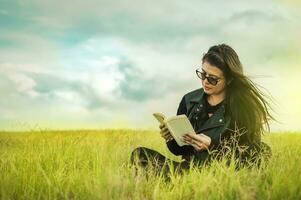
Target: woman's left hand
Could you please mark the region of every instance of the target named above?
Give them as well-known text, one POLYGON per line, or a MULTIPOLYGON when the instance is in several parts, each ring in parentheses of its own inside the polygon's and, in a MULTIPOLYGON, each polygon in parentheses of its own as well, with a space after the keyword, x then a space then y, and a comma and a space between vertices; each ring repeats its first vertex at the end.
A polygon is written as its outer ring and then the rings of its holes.
POLYGON ((196 134, 188 133, 183 136, 183 138, 184 142, 191 145, 198 151, 206 149, 210 146, 211 142, 211 138, 201 133, 202 134, 196 134))

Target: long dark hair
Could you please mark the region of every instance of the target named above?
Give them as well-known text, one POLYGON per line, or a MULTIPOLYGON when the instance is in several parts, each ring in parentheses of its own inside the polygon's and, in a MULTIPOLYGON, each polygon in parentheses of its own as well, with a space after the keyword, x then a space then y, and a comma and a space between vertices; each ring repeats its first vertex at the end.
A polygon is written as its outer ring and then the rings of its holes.
POLYGON ((209 48, 208 52, 203 55, 202 62, 206 61, 222 70, 226 79, 226 95, 225 99, 226 107, 226 111, 231 117, 231 126, 236 125, 245 132, 239 139, 244 143, 251 143, 261 141, 261 135, 264 134, 265 128, 266 126, 270 132, 269 120, 275 120, 268 109, 272 109, 271 104, 266 100, 272 98, 269 97, 258 88, 259 85, 255 84, 252 80, 243 73, 243 67, 237 54, 231 47, 225 44, 218 44, 220 45, 215 45, 209 48))

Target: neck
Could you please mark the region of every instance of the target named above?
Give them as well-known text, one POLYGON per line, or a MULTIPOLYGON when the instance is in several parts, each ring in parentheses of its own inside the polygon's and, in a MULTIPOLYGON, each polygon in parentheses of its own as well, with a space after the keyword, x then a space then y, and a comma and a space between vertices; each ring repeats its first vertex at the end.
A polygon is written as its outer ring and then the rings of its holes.
POLYGON ((225 98, 225 91, 222 92, 218 94, 214 94, 208 95, 207 100, 209 104, 213 106, 218 104, 224 100, 225 98))

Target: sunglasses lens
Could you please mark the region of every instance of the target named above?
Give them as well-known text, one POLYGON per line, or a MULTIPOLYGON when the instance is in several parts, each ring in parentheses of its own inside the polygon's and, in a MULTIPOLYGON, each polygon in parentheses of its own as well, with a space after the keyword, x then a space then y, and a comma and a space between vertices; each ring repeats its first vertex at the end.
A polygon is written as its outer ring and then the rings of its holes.
POLYGON ((197 69, 196 72, 196 73, 199 78, 203 80, 205 80, 207 78, 207 79, 210 84, 215 86, 217 84, 218 80, 219 79, 214 78, 209 76, 209 77, 206 77, 206 73, 198 71, 197 69))
POLYGON ((201 71, 200 75, 201 73, 201 79, 204 80, 205 80, 206 76, 204 72, 203 74, 201 71))
POLYGON ((207 77, 208 82, 213 85, 216 85, 217 84, 217 80, 215 78, 211 77, 207 77))
POLYGON ((203 73, 197 70, 196 69, 196 73, 199 78, 203 80, 204 80, 204 76, 203 73))

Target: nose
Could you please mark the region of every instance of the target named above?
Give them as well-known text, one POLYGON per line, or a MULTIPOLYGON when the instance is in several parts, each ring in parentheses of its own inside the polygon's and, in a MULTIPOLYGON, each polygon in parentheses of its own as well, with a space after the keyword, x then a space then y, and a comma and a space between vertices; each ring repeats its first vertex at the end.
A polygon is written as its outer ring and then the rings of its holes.
POLYGON ((203 85, 209 85, 209 83, 207 79, 207 76, 203 81, 203 85))

